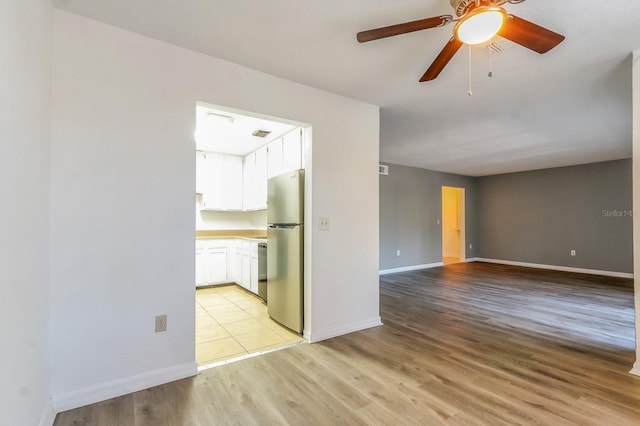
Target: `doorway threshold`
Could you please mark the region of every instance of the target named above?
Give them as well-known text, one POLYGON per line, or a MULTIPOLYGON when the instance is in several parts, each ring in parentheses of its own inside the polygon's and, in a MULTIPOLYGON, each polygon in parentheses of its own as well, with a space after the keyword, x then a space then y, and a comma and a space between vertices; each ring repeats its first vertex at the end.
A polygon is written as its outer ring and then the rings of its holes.
POLYGON ((228 364, 247 359, 259 356, 273 352, 293 347, 307 343, 306 339, 301 341, 290 343, 285 345, 272 348, 252 353, 246 354, 236 357, 224 360, 219 361, 209 364, 198 366, 198 372, 228 364))

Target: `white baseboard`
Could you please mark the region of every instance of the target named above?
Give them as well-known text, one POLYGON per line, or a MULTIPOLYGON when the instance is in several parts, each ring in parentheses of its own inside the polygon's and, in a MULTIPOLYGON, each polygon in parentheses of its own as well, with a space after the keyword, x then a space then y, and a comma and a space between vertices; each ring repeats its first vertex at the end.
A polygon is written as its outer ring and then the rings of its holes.
POLYGON ((80 407, 156 386, 189 377, 197 375, 198 371, 195 361, 179 365, 148 372, 133 376, 120 379, 61 395, 52 396, 52 404, 55 412, 60 412, 80 407))
POLYGON ((476 262, 480 261, 479 258, 475 257, 471 258, 468 258, 463 260, 463 262, 468 263, 472 262, 476 262))
POLYGON ((43 410, 40 420, 38 424, 40 426, 51 426, 54 424, 56 416, 56 412, 53 407, 51 399, 47 398, 46 405, 43 410))
POLYGON ((379 316, 368 320, 366 320, 335 328, 326 330, 322 330, 318 332, 312 332, 305 336, 308 339, 309 343, 315 343, 324 340, 350 333, 374 327, 383 325, 379 316))
POLYGON ((638 376, 640 376, 640 360, 638 361, 636 361, 633 367, 630 371, 629 373, 638 376))
POLYGON ((495 259, 479 258, 474 258, 479 262, 483 262, 517 266, 551 270, 597 275, 624 278, 634 278, 634 273, 628 273, 590 269, 579 268, 562 266, 531 263, 512 261, 495 259))
POLYGON ((379 271, 379 275, 384 275, 393 273, 413 271, 416 270, 427 269, 442 266, 444 265, 443 262, 436 262, 436 263, 416 265, 409 266, 389 269, 381 270, 379 271))

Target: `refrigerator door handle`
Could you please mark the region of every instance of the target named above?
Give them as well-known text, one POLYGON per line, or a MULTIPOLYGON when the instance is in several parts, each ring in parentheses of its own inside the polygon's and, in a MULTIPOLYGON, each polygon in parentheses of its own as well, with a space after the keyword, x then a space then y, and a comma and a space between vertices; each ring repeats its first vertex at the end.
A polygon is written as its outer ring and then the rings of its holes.
POLYGON ((270 224, 268 227, 272 229, 293 229, 299 226, 301 226, 297 224, 270 224))

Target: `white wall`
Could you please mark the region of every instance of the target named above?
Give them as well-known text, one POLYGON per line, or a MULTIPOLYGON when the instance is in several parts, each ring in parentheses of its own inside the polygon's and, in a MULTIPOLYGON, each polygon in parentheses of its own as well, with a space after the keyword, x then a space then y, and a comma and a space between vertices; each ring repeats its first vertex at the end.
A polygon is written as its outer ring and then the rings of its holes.
POLYGON ((0 3, 0 146, 0 193, 3 198, 0 213, 0 329, 2 340, 0 347, 0 379, 1 423, 9 425, 30 425, 51 423, 53 414, 48 405, 49 387, 48 341, 49 297, 48 290, 49 188, 50 134, 51 18, 52 8, 48 0, 4 1, 0 3))
POLYGON ((632 63, 633 71, 633 144, 633 160, 632 164, 633 172, 633 222, 634 268, 636 327, 636 361, 632 373, 640 376, 640 49, 633 53, 632 63))
POLYGON ((331 218, 331 232, 318 232, 313 225, 307 227, 312 251, 310 291, 313 295, 306 327, 312 341, 379 323, 378 284, 378 188, 379 108, 146 38, 61 11, 54 12, 53 126, 51 195, 52 335, 52 395, 57 408, 68 408, 194 372, 194 215, 193 192, 195 178, 194 135, 196 101, 201 101, 312 124, 313 128, 311 199, 313 224, 321 215, 331 218), (154 315, 168 313, 168 333, 153 333, 154 315))

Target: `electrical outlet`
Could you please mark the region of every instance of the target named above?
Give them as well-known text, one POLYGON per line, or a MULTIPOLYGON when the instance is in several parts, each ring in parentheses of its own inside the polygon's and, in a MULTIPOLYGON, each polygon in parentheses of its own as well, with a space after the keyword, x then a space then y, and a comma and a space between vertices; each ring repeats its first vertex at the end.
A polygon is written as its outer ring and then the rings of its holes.
POLYGON ((168 315, 164 314, 163 315, 159 315, 155 317, 155 332, 166 332, 167 330, 167 316, 168 315))
POLYGON ((438 218, 437 223, 437 225, 440 225, 440 221, 438 218))
POLYGON ((400 250, 397 250, 397 255, 399 258, 400 254, 400 250))
POLYGON ((572 256, 576 256, 576 250, 571 249, 573 250, 570 251, 570 255, 572 256))
POLYGON ((318 226, 318 230, 324 231, 328 231, 330 228, 330 222, 328 217, 320 217, 319 219, 318 226))
POLYGON ((470 242, 469 247, 469 249, 473 249, 473 246, 470 242))

